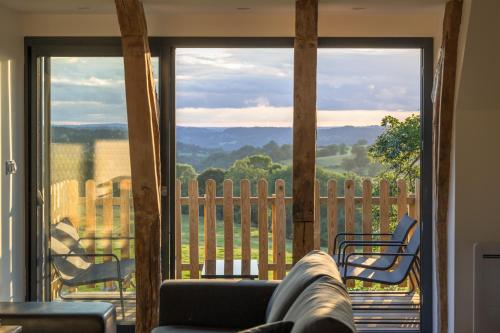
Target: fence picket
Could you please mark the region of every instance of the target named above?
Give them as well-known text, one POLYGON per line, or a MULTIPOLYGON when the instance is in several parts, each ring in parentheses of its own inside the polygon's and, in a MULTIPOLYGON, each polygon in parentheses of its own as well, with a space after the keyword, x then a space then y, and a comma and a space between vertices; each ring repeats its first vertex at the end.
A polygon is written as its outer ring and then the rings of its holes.
POLYGON ((320 194, 320 184, 318 180, 315 180, 315 213, 313 231, 313 245, 315 250, 319 250, 321 245, 321 217, 320 194))
MULTIPOLYGON (((346 180, 344 184, 345 201, 344 205, 345 209, 345 228, 347 233, 352 233, 356 230, 354 229, 355 223, 355 206, 354 197, 355 193, 354 180, 346 180)), ((355 285, 353 280, 349 280, 346 285, 351 288, 355 285)), ((354 239, 351 235, 345 238, 349 240, 354 239)), ((349 253, 352 252, 352 248, 345 252, 349 253)))
MULTIPOLYGON (((363 196, 362 207, 362 233, 372 233, 372 185, 371 180, 365 179, 363 182, 363 191, 362 198, 363 196)), ((368 253, 372 250, 371 246, 365 246, 363 251, 368 253)), ((371 287, 371 283, 367 282, 363 282, 364 287, 371 287)), ((364 240, 371 240, 373 237, 364 235, 364 240)))
MULTIPOLYGON (((103 204, 103 243, 104 253, 109 254, 113 252, 112 243, 112 239, 111 241, 113 226, 113 185, 111 181, 108 181, 103 184, 104 191, 103 204)), ((108 282, 104 284, 107 288, 111 288, 113 283, 108 282)), ((112 257, 104 257, 104 261, 112 261, 112 257)))
POLYGON ((327 229, 328 235, 328 253, 332 255, 336 249, 333 248, 334 244, 334 240, 338 229, 337 224, 337 203, 336 196, 337 190, 336 188, 337 184, 335 180, 329 180, 327 187, 327 213, 328 225, 327 229))
POLYGON ((180 180, 176 180, 175 185, 175 201, 174 205, 175 213, 174 227, 175 237, 175 268, 176 266, 175 273, 176 279, 182 279, 182 223, 181 218, 182 220, 181 199, 181 184, 180 180))
MULTIPOLYGON (((85 184, 85 211, 86 227, 85 225, 86 236, 88 239, 86 243, 86 249, 88 253, 96 253, 96 245, 94 239, 96 235, 96 195, 95 180, 87 180, 85 184)), ((87 259, 95 263, 95 256, 87 259)), ((92 287, 96 286, 93 283, 91 286, 92 287)))
POLYGON ((261 179, 258 183, 258 218, 259 240, 259 279, 264 280, 268 280, 268 203, 267 199, 268 195, 268 187, 266 179, 261 179))
MULTIPOLYGON (((380 233, 389 233, 389 212, 390 208, 389 197, 389 184, 387 180, 381 180, 380 183, 380 204, 379 202, 380 208, 380 233)), ((383 237, 383 239, 388 240, 388 237, 383 237)))
POLYGON ((286 257, 285 234, 285 221, 286 217, 285 206, 285 182, 280 179, 275 182, 276 199, 275 202, 276 211, 275 209, 275 229, 273 229, 273 234, 275 234, 276 246, 276 278, 280 280, 284 278, 286 271, 286 257))
POLYGON ((408 213, 407 190, 407 185, 405 181, 403 180, 398 180, 397 183, 398 192, 397 197, 397 211, 398 221, 406 214, 408 213))
POLYGON ((130 258, 130 240, 128 239, 130 236, 130 199, 131 183, 129 179, 125 179, 120 181, 119 188, 120 186, 120 237, 122 237, 121 242, 121 259, 130 258))
POLYGON ((188 189, 189 203, 189 245, 190 267, 190 276, 193 280, 199 278, 199 239, 198 235, 199 207, 198 199, 199 195, 198 188, 198 182, 195 180, 190 180, 188 189))
POLYGON ((204 224, 205 246, 205 260, 210 261, 210 263, 206 265, 206 270, 207 274, 215 274, 215 266, 211 262, 216 260, 216 207, 215 203, 216 191, 216 182, 210 179, 206 181, 205 192, 206 199, 204 207, 205 211, 204 216, 204 224))
POLYGON ((67 193, 68 196, 64 199, 68 204, 68 216, 71 222, 74 226, 77 231, 80 232, 80 212, 79 189, 79 184, 77 180, 72 180, 67 183, 68 188, 67 193))
POLYGON ((240 206, 241 218, 241 232, 242 270, 242 274, 250 274, 251 248, 251 209, 250 198, 251 194, 250 189, 250 180, 241 180, 240 185, 240 192, 241 202, 240 206))
POLYGON ((234 245, 234 217, 233 194, 233 184, 232 180, 226 179, 223 184, 224 202, 223 206, 224 228, 224 258, 226 261, 224 267, 225 274, 231 274, 233 271, 234 245))

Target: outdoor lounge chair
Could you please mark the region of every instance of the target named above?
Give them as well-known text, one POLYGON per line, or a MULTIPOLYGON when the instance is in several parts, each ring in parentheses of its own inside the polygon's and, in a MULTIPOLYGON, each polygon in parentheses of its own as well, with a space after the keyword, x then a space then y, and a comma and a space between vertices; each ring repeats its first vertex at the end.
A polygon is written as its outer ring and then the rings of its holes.
POLYGON ((54 267, 60 279, 61 283, 58 293, 61 298, 64 299, 61 292, 63 286, 74 287, 102 282, 106 282, 117 281, 120 294, 120 299, 122 310, 122 316, 125 318, 123 290, 123 282, 129 280, 135 271, 135 260, 131 259, 120 260, 114 253, 87 253, 85 249, 81 244, 81 240, 76 229, 68 219, 64 218, 63 220, 51 226, 51 259, 54 267), (114 259, 115 260, 97 264, 90 260, 93 257, 101 257, 114 259))
POLYGON ((341 271, 344 282, 350 279, 360 280, 370 282, 380 283, 390 285, 396 285, 402 283, 406 278, 412 274, 415 279, 418 286, 420 287, 420 281, 418 272, 420 271, 420 261, 418 256, 420 248, 420 226, 417 225, 413 234, 407 245, 403 245, 403 252, 390 253, 386 252, 374 253, 376 252, 366 253, 352 253, 347 256, 341 271), (357 255, 368 256, 384 256, 399 259, 397 264, 390 270, 384 270, 360 267, 351 265, 351 258, 357 255))
POLYGON ((399 253, 404 245, 411 229, 418 222, 405 214, 400 220, 393 233, 338 233, 334 241, 334 248, 336 251, 334 258, 340 268, 345 263, 349 248, 363 246, 385 246, 384 255, 375 256, 375 255, 366 256, 360 255, 351 255, 349 265, 359 267, 383 270, 387 270, 395 264, 397 257, 389 254, 394 253, 399 253), (372 240, 344 240, 340 242, 337 250, 338 237, 352 236, 356 237, 365 236, 372 236, 372 240), (389 240, 380 240, 381 236, 391 236, 389 240), (375 237, 380 239, 373 239, 375 237))

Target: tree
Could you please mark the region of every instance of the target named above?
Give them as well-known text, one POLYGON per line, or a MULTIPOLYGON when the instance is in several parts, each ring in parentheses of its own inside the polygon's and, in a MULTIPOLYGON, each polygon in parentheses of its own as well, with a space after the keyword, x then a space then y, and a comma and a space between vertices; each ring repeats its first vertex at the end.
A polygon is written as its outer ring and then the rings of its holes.
POLYGON ((218 195, 222 195, 223 182, 224 180, 225 175, 225 171, 223 169, 217 168, 209 168, 205 170, 196 178, 198 179, 200 195, 204 195, 206 193, 205 189, 206 183, 207 180, 211 179, 215 181, 216 183, 216 194, 218 195))
POLYGON ((385 178, 395 180, 399 178, 403 178, 409 180, 413 186, 415 180, 420 176, 420 169, 419 164, 421 147, 420 144, 420 116, 413 115, 401 121, 391 116, 384 117, 381 124, 385 129, 383 133, 378 137, 373 145, 369 149, 369 155, 383 166, 383 170, 379 175, 385 178))
POLYGON ((347 146, 345 143, 341 143, 339 146, 339 153, 340 155, 344 155, 347 154, 348 151, 347 146))
POLYGON ((188 184, 190 180, 195 179, 197 178, 197 174, 195 170, 192 166, 188 164, 187 164, 180 163, 176 164, 176 179, 181 180, 182 196, 187 196, 188 192, 188 184))

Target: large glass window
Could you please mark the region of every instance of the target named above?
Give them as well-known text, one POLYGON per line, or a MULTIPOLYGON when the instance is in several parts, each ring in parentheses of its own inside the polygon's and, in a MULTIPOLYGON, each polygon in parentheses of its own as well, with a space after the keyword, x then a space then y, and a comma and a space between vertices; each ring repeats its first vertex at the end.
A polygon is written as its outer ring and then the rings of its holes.
MULTIPOLYGON (((214 195, 219 198, 197 208, 192 205, 182 205, 179 218, 180 238, 177 250, 178 269, 177 276, 199 277, 199 272, 190 268, 207 260, 235 259, 235 265, 239 265, 239 260, 250 261, 247 274, 260 275, 249 268, 255 268, 263 253, 268 256, 265 260, 270 263, 276 260, 284 265, 285 259, 291 262, 291 224, 290 205, 282 211, 275 212, 275 203, 269 205, 264 214, 268 231, 269 242, 266 249, 259 253, 259 220, 257 200, 242 203, 247 196, 258 197, 259 180, 267 181, 264 197, 291 195, 292 186, 291 179, 293 103, 293 50, 270 48, 182 48, 176 50, 176 176, 181 187, 180 195, 185 198, 192 196, 203 198, 212 193, 207 187, 207 180, 215 181, 214 195), (188 184, 194 180, 197 185, 197 193, 190 193, 188 184), (190 207, 200 212, 196 225, 190 221, 195 213, 190 207), (283 248, 277 259, 273 246, 283 248), (279 230, 279 239, 273 237, 274 229, 279 230), (231 196, 242 199, 229 203, 231 196), (277 181, 283 183, 276 192, 277 181), (210 243, 215 237, 215 244, 210 243), (215 217, 213 224, 211 216, 215 217)), ((202 265, 201 275, 221 275, 220 271, 205 272, 202 265)), ((268 273, 261 273, 261 278, 268 273)), ((261 236, 264 231, 261 226, 261 236)))
MULTIPOLYGON (((83 299, 101 299, 115 301, 119 320, 133 321, 135 314, 134 216, 131 193, 130 164, 123 59, 119 57, 53 57, 46 64, 50 84, 46 89, 46 97, 50 96, 47 115, 50 128, 49 162, 46 171, 50 192, 48 215, 50 227, 50 242, 52 282, 52 299, 78 300, 83 299), (124 292, 125 317, 122 316, 120 289, 124 292), (123 284, 118 281, 123 279, 123 284)), ((153 61, 155 74, 157 78, 158 58, 153 61)))

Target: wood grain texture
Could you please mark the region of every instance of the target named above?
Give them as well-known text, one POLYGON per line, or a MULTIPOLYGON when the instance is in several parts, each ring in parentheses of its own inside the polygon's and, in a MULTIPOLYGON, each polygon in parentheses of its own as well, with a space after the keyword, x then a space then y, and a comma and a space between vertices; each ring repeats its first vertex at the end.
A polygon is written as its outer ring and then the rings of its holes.
MULTIPOLYGON (((204 216, 205 256, 205 260, 216 260, 216 207, 215 203, 216 191, 216 182, 210 179, 206 181, 205 188, 205 196, 206 200, 204 206, 205 211, 204 216)), ((206 270, 207 274, 215 274, 215 267, 212 265, 208 265, 206 270)))
POLYGON ((175 197, 174 201, 175 217, 174 224, 175 222, 175 232, 174 230, 175 236, 175 265, 176 269, 175 273, 176 279, 182 279, 182 220, 181 222, 182 217, 181 200, 181 184, 180 180, 176 180, 175 187, 175 197))
MULTIPOLYGON (((389 233, 390 215, 389 217, 390 209, 389 195, 390 193, 389 184, 387 180, 380 180, 380 198, 379 202, 380 210, 380 233, 389 233)), ((389 239, 386 235, 383 239, 387 240, 389 239)))
MULTIPOLYGON (((363 192, 362 211, 362 233, 373 233, 372 226, 372 184, 370 179, 364 179, 362 185, 363 192)), ((363 251, 367 253, 372 252, 372 246, 364 246, 363 251)), ((372 283, 364 281, 363 286, 367 287, 371 287, 372 283)), ((370 236, 364 236, 364 240, 370 240, 373 238, 370 236)))
POLYGON ((259 240, 259 279, 264 280, 268 279, 268 213, 268 204, 267 200, 268 192, 268 185, 266 179, 261 179, 258 183, 258 218, 259 240))
POLYGON ((250 180, 242 180, 240 183, 240 192, 241 202, 240 206, 241 216, 241 232, 242 270, 242 274, 250 274, 251 247, 251 209, 250 198, 251 194, 250 187, 250 180))
POLYGON ((406 214, 408 213, 407 192, 407 185, 405 180, 398 180, 397 183, 398 194, 397 195, 397 211, 398 221, 406 214))
POLYGON ((286 220, 285 203, 284 199, 285 195, 285 182, 282 180, 277 180, 275 183, 276 195, 275 208, 275 223, 273 231, 275 242, 276 240, 276 278, 280 280, 284 278, 286 271, 286 259, 285 236, 285 228, 286 220))
POLYGON ((130 242, 128 238, 130 235, 130 198, 131 184, 129 180, 121 180, 119 184, 120 192, 120 237, 124 237, 121 241, 121 258, 130 258, 130 242))
POLYGON ((314 249, 314 226, 315 204, 314 195, 316 152, 316 100, 318 24, 318 0, 296 0, 296 12, 294 50, 294 109, 293 132, 293 222, 294 229, 293 246, 293 262, 300 260, 305 254, 314 249))
POLYGON ((315 202, 315 216, 313 224, 314 226, 314 248, 315 250, 319 250, 321 245, 321 215, 320 194, 320 184, 318 180, 316 180, 315 183, 315 192, 314 196, 315 202))
POLYGON ((337 184, 335 180, 329 180, 327 187, 327 213, 328 229, 327 227, 328 233, 328 253, 333 255, 334 251, 334 240, 338 230, 337 223, 337 199, 336 201, 337 193, 337 184))
MULTIPOLYGON (((345 222, 345 228, 347 233, 351 233, 355 232, 355 206, 354 197, 355 193, 354 180, 347 180, 344 182, 345 204, 344 202, 345 222)), ((354 287, 354 280, 348 280, 347 283, 347 287, 351 288, 354 287)), ((347 236, 346 239, 351 240, 354 238, 351 236, 347 236)), ((346 253, 350 253, 353 251, 351 247, 346 253)))
POLYGON ((442 65, 438 70, 437 84, 436 91, 436 97, 434 105, 433 145, 434 163, 434 209, 436 270, 437 279, 438 333, 448 332, 448 293, 447 289, 448 279, 448 208, 450 185, 450 175, 452 140, 454 111, 455 104, 458 46, 463 4, 462 0, 449 0, 446 5, 443 24, 442 53, 442 65))
MULTIPOLYGON (((224 199, 223 208, 224 230, 224 259, 231 262, 234 258, 234 216, 233 193, 233 184, 232 180, 225 179, 223 185, 223 191, 224 199)), ((232 267, 225 263, 224 267, 229 275, 232 271, 232 267)))
POLYGON ((141 2, 137 0, 115 0, 116 9, 122 38, 122 46, 124 62, 129 141, 134 209, 135 234, 136 282, 136 295, 137 317, 135 333, 148 333, 158 325, 159 297, 159 287, 161 283, 160 254, 161 238, 160 203, 160 177, 159 130, 157 106, 154 81, 151 63, 151 56, 148 41, 147 26, 143 7, 141 2))
POLYGON ((190 267, 190 276, 193 280, 199 278, 199 230, 198 226, 199 220, 199 207, 198 198, 199 194, 198 189, 198 182, 195 180, 191 180, 188 187, 189 205, 189 245, 190 267))

